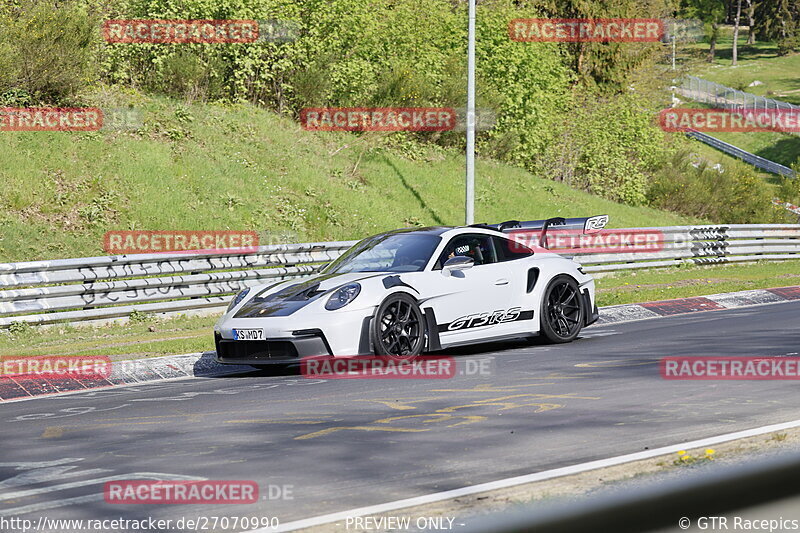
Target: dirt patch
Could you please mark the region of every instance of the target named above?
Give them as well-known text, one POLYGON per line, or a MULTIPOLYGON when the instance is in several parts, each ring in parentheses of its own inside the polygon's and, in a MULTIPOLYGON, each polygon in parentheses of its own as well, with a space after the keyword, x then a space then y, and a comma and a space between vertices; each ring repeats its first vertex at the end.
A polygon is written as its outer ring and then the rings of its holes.
POLYGON ((43 202, 38 202, 23 209, 13 211, 22 221, 47 225, 50 229, 74 232, 85 231, 97 223, 113 223, 117 221, 119 213, 112 206, 118 195, 111 191, 99 190, 93 186, 89 178, 79 178, 72 180, 67 179, 62 170, 46 171, 45 180, 51 184, 53 190, 47 192, 48 198, 43 202), (80 201, 79 194, 84 199, 89 201, 80 201), (42 209, 45 205, 49 209, 42 209))
POLYGON ((37 206, 30 206, 17 212, 20 219, 26 222, 35 223, 42 223, 54 230, 74 231, 83 229, 84 223, 79 211, 86 205, 77 205, 62 213, 42 213, 37 206))

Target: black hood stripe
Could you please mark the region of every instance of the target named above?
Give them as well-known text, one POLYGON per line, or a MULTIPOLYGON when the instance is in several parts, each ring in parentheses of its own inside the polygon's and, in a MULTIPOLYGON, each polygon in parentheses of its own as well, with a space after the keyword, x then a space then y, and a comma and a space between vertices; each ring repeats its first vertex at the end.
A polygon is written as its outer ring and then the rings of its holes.
MULTIPOLYGON (((233 318, 259 318, 271 316, 286 316, 290 315, 326 294, 332 292, 347 284, 342 284, 327 290, 319 290, 321 283, 331 279, 352 273, 336 273, 334 274, 324 274, 296 283, 287 286, 278 291, 262 297, 256 296, 239 309, 233 318)), ((384 274, 370 274, 347 283, 358 282, 384 274)))

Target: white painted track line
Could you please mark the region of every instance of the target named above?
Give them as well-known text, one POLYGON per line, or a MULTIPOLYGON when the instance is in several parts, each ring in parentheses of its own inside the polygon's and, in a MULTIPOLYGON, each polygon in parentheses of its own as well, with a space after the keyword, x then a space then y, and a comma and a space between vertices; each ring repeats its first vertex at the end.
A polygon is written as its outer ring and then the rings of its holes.
POLYGON ((800 419, 788 422, 759 427, 640 452, 529 474, 441 492, 370 506, 353 509, 285 523, 274 529, 270 528, 251 530, 247 533, 271 533, 291 531, 332 523, 354 517, 384 513, 410 507, 423 505, 499 489, 571 475, 669 454, 684 450, 705 447, 736 440, 793 428, 800 427, 800 419))

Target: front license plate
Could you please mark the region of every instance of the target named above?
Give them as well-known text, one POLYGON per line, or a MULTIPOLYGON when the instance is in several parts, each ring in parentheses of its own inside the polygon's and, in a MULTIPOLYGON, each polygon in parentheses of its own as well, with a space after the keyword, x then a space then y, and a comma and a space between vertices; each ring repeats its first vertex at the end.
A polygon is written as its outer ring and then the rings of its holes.
POLYGON ((233 329, 233 334, 234 340, 264 340, 263 331, 262 329, 233 329))

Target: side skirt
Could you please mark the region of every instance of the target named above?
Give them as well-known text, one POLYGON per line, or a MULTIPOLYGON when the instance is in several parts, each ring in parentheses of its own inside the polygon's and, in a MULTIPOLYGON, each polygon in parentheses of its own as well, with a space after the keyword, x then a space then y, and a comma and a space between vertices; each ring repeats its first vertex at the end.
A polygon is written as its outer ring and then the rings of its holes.
POLYGON ((527 334, 522 332, 517 333, 512 333, 498 336, 488 337, 466 341, 461 341, 445 344, 442 348, 448 348, 495 342, 503 340, 522 339, 536 336, 536 333, 531 333, 527 334))

